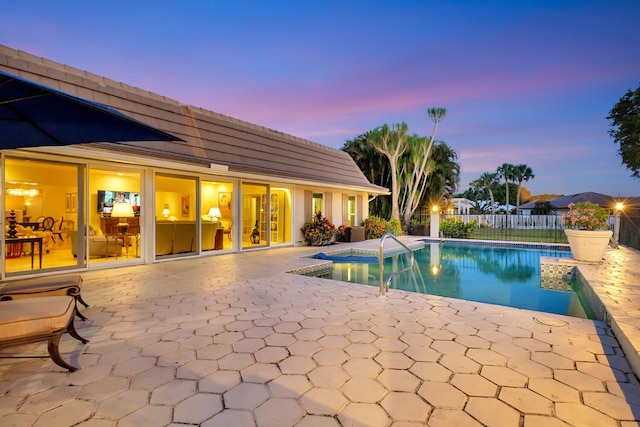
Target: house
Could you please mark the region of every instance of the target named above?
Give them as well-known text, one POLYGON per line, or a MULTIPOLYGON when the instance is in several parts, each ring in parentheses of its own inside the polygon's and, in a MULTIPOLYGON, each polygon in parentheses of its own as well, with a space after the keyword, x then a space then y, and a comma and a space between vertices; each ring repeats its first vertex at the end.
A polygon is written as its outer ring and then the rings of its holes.
MULTIPOLYGON (((548 201, 553 210, 560 213, 568 211, 568 205, 573 203, 586 202, 590 202, 601 206, 610 209, 611 211, 615 210, 616 205, 619 201, 638 198, 622 198, 622 199, 594 192, 586 192, 581 193, 557 197, 548 201)), ((526 215, 531 214, 532 210, 535 208, 536 202, 533 201, 520 205, 520 207, 522 214, 526 215)))
POLYGON ((148 263, 185 257, 203 257, 216 254, 304 244, 300 229, 318 210, 337 225, 357 225, 368 216, 369 195, 388 194, 388 190, 370 183, 347 153, 287 134, 190 105, 59 63, 0 45, 0 71, 114 108, 130 117, 185 140, 169 142, 94 143, 60 147, 42 147, 0 151, 1 173, 6 190, 1 200, 5 215, 4 224, 19 236, 32 238, 33 243, 5 237, 2 277, 93 268, 107 268, 122 264, 148 263), (53 226, 43 230, 44 218, 53 218, 53 226), (32 253, 43 256, 34 263, 32 253))

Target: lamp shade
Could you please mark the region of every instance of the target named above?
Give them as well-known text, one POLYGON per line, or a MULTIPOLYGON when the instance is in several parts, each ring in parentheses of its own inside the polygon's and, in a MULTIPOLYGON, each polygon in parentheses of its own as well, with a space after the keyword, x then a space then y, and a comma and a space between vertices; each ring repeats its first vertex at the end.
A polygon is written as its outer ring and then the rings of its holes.
POLYGON ((217 207, 212 207, 211 209, 210 207, 208 214, 211 218, 216 220, 219 219, 222 215, 220 209, 217 207))
POLYGON ((135 216, 132 205, 128 203, 114 203, 111 215, 113 217, 127 218, 135 216))

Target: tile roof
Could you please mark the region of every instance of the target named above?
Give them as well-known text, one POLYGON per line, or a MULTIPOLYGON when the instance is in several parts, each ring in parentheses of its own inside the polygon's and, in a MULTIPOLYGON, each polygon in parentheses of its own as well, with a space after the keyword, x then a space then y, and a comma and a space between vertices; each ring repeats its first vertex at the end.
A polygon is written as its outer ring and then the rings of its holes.
POLYGON ((293 179, 314 183, 336 184, 360 187, 372 193, 388 193, 387 189, 370 183, 348 154, 342 151, 274 130, 190 105, 186 105, 169 98, 21 51, 0 45, 0 70, 89 100, 110 106, 138 120, 184 139, 186 142, 164 142, 98 143, 89 145, 97 148, 207 167, 211 164, 227 165, 230 172, 246 173, 293 179))

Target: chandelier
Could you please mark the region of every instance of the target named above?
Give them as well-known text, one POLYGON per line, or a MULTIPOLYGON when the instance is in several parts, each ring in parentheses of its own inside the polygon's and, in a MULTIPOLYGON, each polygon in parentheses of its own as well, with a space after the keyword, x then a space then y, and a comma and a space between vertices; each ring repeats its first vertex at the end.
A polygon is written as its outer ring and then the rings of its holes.
POLYGON ((6 193, 13 196, 34 197, 39 194, 39 190, 37 189, 12 188, 8 188, 6 193))

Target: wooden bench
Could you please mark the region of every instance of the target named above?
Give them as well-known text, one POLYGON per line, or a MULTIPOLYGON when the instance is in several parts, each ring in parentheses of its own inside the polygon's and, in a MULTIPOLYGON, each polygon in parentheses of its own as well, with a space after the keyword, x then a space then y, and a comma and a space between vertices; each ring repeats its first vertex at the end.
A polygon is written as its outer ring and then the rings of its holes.
POLYGON ((12 300, 0 301, 0 349, 43 341, 48 341, 48 353, 52 360, 59 366, 73 372, 79 369, 62 360, 59 350, 59 344, 62 334, 68 332, 72 337, 86 344, 87 340, 78 335, 73 324, 75 313, 75 298, 71 296, 47 296, 12 300))
POLYGON ((44 277, 24 279, 8 282, 0 286, 0 301, 13 300, 28 298, 48 296, 62 296, 67 295, 73 297, 76 314, 81 320, 86 320, 86 317, 79 312, 77 304, 79 302, 86 307, 89 305, 82 299, 81 292, 82 278, 79 274, 70 276, 52 277, 44 277))

